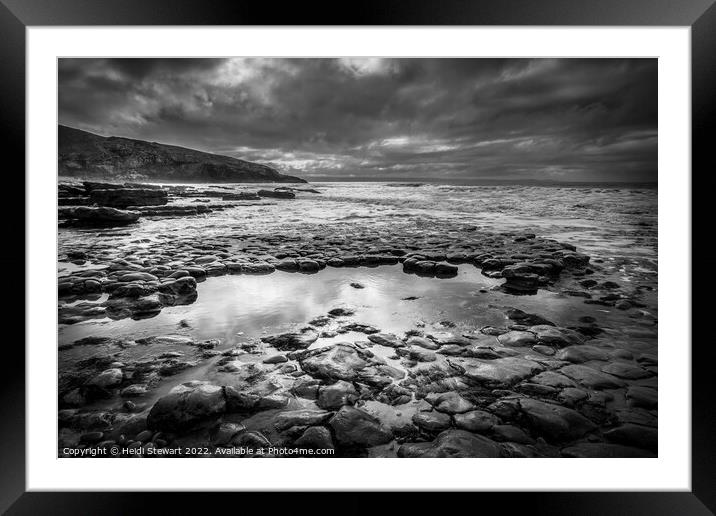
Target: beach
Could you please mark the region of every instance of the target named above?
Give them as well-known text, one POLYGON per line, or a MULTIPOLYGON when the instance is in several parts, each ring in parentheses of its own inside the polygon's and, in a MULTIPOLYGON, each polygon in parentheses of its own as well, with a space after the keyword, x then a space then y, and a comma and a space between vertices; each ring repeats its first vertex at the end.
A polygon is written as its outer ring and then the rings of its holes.
POLYGON ((657 450, 658 343, 657 189, 650 185, 586 184, 457 184, 410 182, 312 182, 308 184, 103 184, 60 178, 58 249, 58 456, 74 456, 63 449, 126 449, 122 456, 292 457, 282 450, 332 450, 332 457, 654 457, 657 450), (101 190, 109 207, 123 191, 147 204, 122 206, 100 214, 94 201, 101 190))

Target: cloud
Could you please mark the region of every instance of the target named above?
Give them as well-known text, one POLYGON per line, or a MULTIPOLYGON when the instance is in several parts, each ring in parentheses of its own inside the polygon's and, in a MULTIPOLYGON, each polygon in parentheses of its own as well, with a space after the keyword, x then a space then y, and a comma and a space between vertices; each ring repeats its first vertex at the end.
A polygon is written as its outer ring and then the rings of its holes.
POLYGON ((390 59, 368 58, 317 59, 234 58, 230 59, 140 59, 61 59, 59 63, 59 97, 60 123, 102 134, 131 137, 200 149, 271 164, 284 171, 315 178, 329 176, 419 178, 559 178, 571 180, 656 180, 657 135, 657 68, 655 59, 390 59))

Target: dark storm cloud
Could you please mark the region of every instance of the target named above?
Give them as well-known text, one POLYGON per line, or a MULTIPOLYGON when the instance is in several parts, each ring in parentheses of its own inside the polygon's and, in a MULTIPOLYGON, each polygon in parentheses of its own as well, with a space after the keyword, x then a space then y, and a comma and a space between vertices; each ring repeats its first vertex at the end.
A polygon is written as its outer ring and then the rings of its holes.
POLYGON ((280 170, 308 177, 332 176, 402 178, 515 178, 581 180, 655 180, 657 152, 657 60, 630 59, 241 59, 61 59, 59 66, 60 123, 107 135, 118 135, 185 146, 271 164, 280 170))

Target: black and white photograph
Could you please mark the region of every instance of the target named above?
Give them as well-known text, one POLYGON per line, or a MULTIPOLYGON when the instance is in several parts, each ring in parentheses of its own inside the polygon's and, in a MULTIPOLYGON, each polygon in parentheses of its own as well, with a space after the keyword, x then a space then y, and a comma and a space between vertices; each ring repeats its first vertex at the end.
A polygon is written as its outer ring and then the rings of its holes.
POLYGON ((303 58, 78 58, 57 59, 57 349, 57 457, 66 458, 652 458, 658 456, 658 60, 654 58, 391 58, 387 57, 303 58))

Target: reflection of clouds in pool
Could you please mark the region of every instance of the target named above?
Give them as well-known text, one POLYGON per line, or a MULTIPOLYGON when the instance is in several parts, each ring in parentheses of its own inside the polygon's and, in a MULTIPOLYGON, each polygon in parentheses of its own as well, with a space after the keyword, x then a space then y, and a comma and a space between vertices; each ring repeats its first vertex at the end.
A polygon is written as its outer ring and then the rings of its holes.
MULTIPOLYGON (((226 345, 271 333, 279 333, 304 327, 314 317, 326 314, 330 309, 341 306, 355 308, 355 315, 337 321, 355 321, 375 326, 386 332, 401 334, 415 327, 417 320, 428 323, 427 331, 441 331, 436 327, 431 329, 429 324, 448 319, 463 327, 505 324, 505 318, 500 306, 513 306, 529 312, 536 312, 562 325, 577 324, 581 315, 592 315, 604 307, 574 302, 574 298, 543 290, 533 296, 514 296, 495 290, 484 296, 479 289, 491 289, 504 280, 486 278, 472 265, 460 265, 458 276, 449 279, 427 278, 403 273, 400 265, 371 268, 328 268, 314 275, 280 272, 262 276, 245 275, 212 277, 198 285, 198 300, 191 305, 168 307, 155 317, 138 321, 123 319, 108 325, 102 319, 60 328, 60 343, 67 343, 86 336, 122 336, 128 338, 177 333, 180 321, 187 320, 191 327, 181 330, 198 339, 221 338, 226 345), (353 282, 360 282, 366 288, 356 289, 349 285, 353 282), (418 297, 413 300, 403 300, 407 297, 418 297)), ((632 324, 624 312, 611 310, 610 324, 615 328, 632 324)))
MULTIPOLYGON (((238 331, 248 336, 259 336, 265 331, 278 332, 306 324, 311 319, 337 306, 350 306, 356 309, 355 319, 369 319, 387 328, 406 329, 427 310, 436 312, 447 307, 430 306, 439 298, 446 302, 451 298, 466 296, 477 287, 490 287, 502 282, 483 277, 475 267, 464 265, 457 277, 449 279, 425 278, 403 273, 401 265, 370 268, 340 269, 328 268, 316 274, 308 275, 278 271, 270 275, 260 276, 247 275, 212 277, 198 284, 198 300, 191 305, 166 308, 155 318, 136 321, 125 319, 113 322, 113 329, 116 333, 128 336, 174 332, 181 319, 188 319, 196 338, 209 338, 221 333, 226 338, 233 338, 238 331), (418 301, 400 301, 405 296, 420 296, 418 301), (364 285, 364 289, 356 289, 350 286, 353 281, 364 285), (409 316, 407 323, 400 323, 397 318, 409 316)), ((98 323, 68 326, 61 330, 61 340, 69 341, 102 331, 98 323)))

